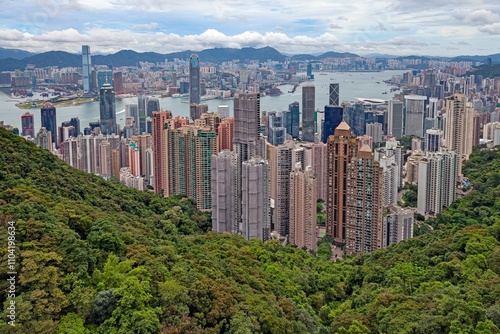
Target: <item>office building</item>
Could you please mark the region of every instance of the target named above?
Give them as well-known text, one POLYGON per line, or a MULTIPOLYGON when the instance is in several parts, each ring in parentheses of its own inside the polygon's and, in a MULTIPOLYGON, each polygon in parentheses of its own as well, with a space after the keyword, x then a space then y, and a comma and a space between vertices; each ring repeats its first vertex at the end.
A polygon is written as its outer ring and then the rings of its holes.
POLYGON ((139 114, 138 105, 136 104, 128 104, 126 105, 125 106, 125 113, 127 118, 130 117, 133 119, 133 123, 131 126, 133 134, 134 135, 140 134, 139 133, 139 114))
MULTIPOLYGON (((154 111, 161 111, 160 106, 159 99, 156 97, 147 97, 145 102, 146 104, 145 109, 146 107, 146 118, 148 117, 152 117, 154 111)), ((147 132, 150 133, 152 132, 147 132)))
POLYGON ((429 153, 420 160, 418 168, 418 185, 417 212, 423 215, 437 215, 446 207, 452 204, 456 197, 457 170, 459 157, 454 151, 445 150, 435 153, 429 153))
POLYGON ((211 185, 212 207, 212 230, 216 232, 227 232, 235 234, 240 232, 235 217, 236 183, 236 170, 237 158, 236 153, 228 150, 223 150, 216 155, 212 155, 211 160, 211 185))
POLYGON ((217 109, 217 112, 222 116, 220 117, 225 118, 230 117, 229 106, 227 105, 219 105, 217 109))
POLYGON ((110 70, 107 70, 103 71, 98 71, 97 74, 97 83, 99 88, 104 86, 105 84, 109 84, 112 88, 113 86, 113 72, 110 70))
POLYGON ((315 108, 315 86, 303 86, 302 89, 302 141, 314 142, 315 126, 314 118, 315 108))
POLYGON ((118 134, 117 129, 116 117, 116 113, 115 96, 113 88, 110 84, 104 84, 100 90, 100 123, 101 133, 105 135, 118 134))
POLYGON ((200 68, 199 59, 198 55, 192 54, 189 60, 189 105, 196 104, 200 104, 201 88, 200 68))
POLYGON ((474 111, 470 102, 468 102, 467 96, 460 94, 456 94, 447 98, 445 108, 446 112, 445 139, 445 146, 448 150, 456 152, 458 157, 457 176, 460 180, 462 176, 462 166, 472 152, 473 140, 473 123, 474 111))
POLYGON ((247 240, 252 238, 256 238, 263 241, 267 241, 270 237, 270 191, 269 187, 270 181, 270 176, 269 165, 266 160, 259 157, 254 157, 249 160, 242 163, 242 177, 241 184, 242 194, 241 198, 242 208, 241 228, 242 236, 247 240))
POLYGON ((348 170, 348 165, 353 157, 357 157, 358 147, 358 140, 354 135, 346 122, 342 121, 339 126, 335 129, 334 135, 329 137, 327 143, 327 193, 326 200, 327 220, 326 224, 327 230, 326 234, 332 238, 337 245, 343 245, 346 241, 346 219, 347 215, 346 198, 348 170))
POLYGON ((427 96, 413 95, 407 95, 404 97, 405 101, 405 135, 412 135, 420 137, 423 137, 423 125, 425 109, 425 105, 427 100, 427 96))
POLYGON ((286 130, 286 121, 285 114, 279 111, 277 112, 269 112, 267 115, 267 122, 268 130, 267 128, 268 136, 268 141, 271 145, 275 145, 275 146, 283 144, 285 142, 287 133, 286 130))
POLYGON ((35 138, 34 121, 34 115, 28 112, 27 112, 21 116, 22 134, 22 136, 30 136, 31 138, 35 138))
POLYGON ((324 107, 324 121, 322 129, 322 136, 321 141, 325 144, 327 141, 329 136, 334 134, 335 129, 339 126, 343 119, 343 108, 337 105, 329 105, 324 107))
POLYGON ((426 131, 425 140, 425 151, 430 152, 436 152, 440 151, 442 145, 443 137, 443 131, 434 128, 426 131))
POLYGON ((378 162, 374 161, 373 155, 370 148, 365 144, 358 152, 356 156, 352 158, 347 167, 346 188, 344 195, 346 195, 346 211, 345 228, 346 232, 345 245, 345 251, 347 255, 372 252, 382 247, 383 207, 383 172, 378 162))
POLYGON ((113 75, 113 87, 116 94, 123 94, 124 90, 123 85, 123 76, 122 72, 114 72, 113 75))
POLYGON ((193 122, 201 117, 202 114, 208 112, 208 105, 206 104, 190 104, 190 117, 193 122))
POLYGON ((91 79, 92 79, 91 74, 91 62, 90 47, 87 45, 83 45, 82 48, 82 68, 83 88, 83 92, 84 94, 88 94, 91 92, 92 88, 91 79))
POLYGON ((339 84, 337 83, 331 83, 329 86, 329 105, 332 106, 340 106, 339 97, 339 84))
POLYGON ((51 133, 51 139, 53 144, 55 145, 58 143, 57 138, 57 133, 56 108, 49 102, 45 102, 41 109, 41 126, 51 133))
POLYGON ((300 121, 300 111, 299 102, 294 102, 289 105, 289 109, 287 114, 286 115, 286 124, 287 134, 288 134, 294 139, 299 139, 300 121))
POLYGON ((389 100, 388 103, 388 125, 387 134, 395 137, 395 139, 400 139, 404 134, 404 113, 403 102, 398 100, 389 100))
POLYGON ((290 174, 290 199, 289 203, 290 209, 290 213, 289 242, 299 248, 305 247, 308 251, 314 252, 317 248, 316 226, 317 214, 316 216, 317 196, 317 191, 316 187, 317 181, 311 166, 307 166, 303 172, 300 161, 295 166, 294 170, 290 174))

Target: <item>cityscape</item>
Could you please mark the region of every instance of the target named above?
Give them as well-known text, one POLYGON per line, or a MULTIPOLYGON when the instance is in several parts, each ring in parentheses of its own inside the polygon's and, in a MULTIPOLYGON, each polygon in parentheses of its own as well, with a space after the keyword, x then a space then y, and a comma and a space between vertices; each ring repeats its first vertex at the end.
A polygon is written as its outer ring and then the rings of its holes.
POLYGON ((500 51, 500 6, 497 2, 364 0, 347 3, 318 1, 192 1, 188 3, 158 1, 31 0, 2 2, 0 14, 0 133, 0 333, 83 334, 148 333, 169 334, 294 334, 445 333, 500 334, 500 51))
MULTIPOLYGON (((354 58, 327 58, 322 61, 269 61, 264 64, 257 61, 207 64, 195 53, 189 59, 113 69, 92 66, 91 48, 85 44, 81 50, 81 68, 71 70, 27 68, 23 73, 2 72, 3 84, 12 86, 11 95, 19 94, 18 83, 31 83, 32 91, 47 92, 54 87, 74 84, 79 87, 69 100, 79 98, 99 101, 100 121, 81 125, 77 116, 58 124, 57 107, 49 101, 40 105, 41 124, 35 134, 34 116, 29 110, 21 116, 21 135, 53 153, 73 167, 111 179, 142 191, 151 191, 164 196, 183 195, 193 200, 199 210, 212 212, 212 231, 239 234, 248 240, 254 238, 266 241, 272 238, 315 252, 321 240, 328 240, 332 248, 332 260, 346 255, 367 253, 413 237, 415 226, 422 227, 427 217, 434 217, 469 190, 468 180, 462 174, 462 166, 472 152, 472 147, 481 143, 492 147, 500 144, 500 110, 497 106, 500 80, 468 73, 474 64, 470 61, 429 61, 424 65, 420 59, 379 61, 354 58), (390 98, 357 98, 353 101, 340 101, 342 84, 334 81, 336 71, 369 72, 423 66, 429 68, 404 70, 381 83, 389 88, 390 98), (297 101, 290 103, 287 110, 261 110, 261 97, 283 95, 282 87, 291 87, 290 94, 298 91, 297 101), (182 99, 189 111, 189 117, 176 115, 177 110, 162 110, 159 96, 182 99), (137 96, 137 103, 125 105, 125 123, 122 128, 117 122, 116 96, 137 96), (328 93, 328 105, 316 106, 316 95, 328 93), (330 79, 327 86, 315 87, 316 77, 327 75, 330 79), (216 99, 220 103, 214 111, 204 101, 216 99), (410 194, 417 199, 407 203, 410 194)), ((39 104, 32 102, 31 110, 39 104)))

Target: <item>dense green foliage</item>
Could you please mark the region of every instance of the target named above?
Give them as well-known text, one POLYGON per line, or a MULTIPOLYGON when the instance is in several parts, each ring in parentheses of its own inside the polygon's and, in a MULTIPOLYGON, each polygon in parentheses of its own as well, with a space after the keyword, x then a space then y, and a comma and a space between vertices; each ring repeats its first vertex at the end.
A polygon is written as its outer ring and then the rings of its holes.
MULTIPOLYGON (((332 255, 325 242, 319 247, 317 257, 289 246, 283 247, 276 241, 245 241, 239 236, 202 232, 209 227, 208 216, 195 210, 190 200, 177 197, 167 199, 123 187, 71 168, 50 154, 0 128, 0 227, 4 232, 10 219, 16 222, 19 265, 16 304, 16 328, 0 323, 0 333, 346 333, 499 333, 500 321, 500 152, 476 152, 465 169, 474 187, 470 196, 459 201, 434 221, 435 231, 371 254, 335 262, 325 260, 332 255)), ((6 262, 6 232, 0 234, 2 264, 6 262)), ((1 292, 2 319, 6 319, 6 295, 1 292)), ((0 276, 0 289, 5 290, 7 281, 0 276)))

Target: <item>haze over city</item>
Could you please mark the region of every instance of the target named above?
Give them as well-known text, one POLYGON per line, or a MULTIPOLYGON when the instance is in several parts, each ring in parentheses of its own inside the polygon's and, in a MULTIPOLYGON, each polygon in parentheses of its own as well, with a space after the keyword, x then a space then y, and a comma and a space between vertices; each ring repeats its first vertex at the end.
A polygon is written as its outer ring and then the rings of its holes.
POLYGON ((449 1, 443 4, 428 0, 418 1, 360 1, 344 3, 313 0, 306 3, 297 1, 192 1, 187 5, 183 2, 163 1, 159 2, 150 0, 139 2, 124 0, 113 1, 81 0, 74 1, 64 0, 10 1, 1 0, 0 47, 21 49, 36 53, 54 50, 61 50, 76 53, 75 45, 88 44, 95 53, 113 53, 123 49, 130 49, 141 52, 151 51, 164 53, 187 50, 199 50, 218 47, 230 47, 234 48, 271 46, 284 53, 319 53, 327 51, 352 52, 362 55, 377 53, 396 55, 418 55, 451 56, 462 54, 474 54, 485 55, 498 52, 498 43, 500 39, 500 4, 496 1, 449 1))

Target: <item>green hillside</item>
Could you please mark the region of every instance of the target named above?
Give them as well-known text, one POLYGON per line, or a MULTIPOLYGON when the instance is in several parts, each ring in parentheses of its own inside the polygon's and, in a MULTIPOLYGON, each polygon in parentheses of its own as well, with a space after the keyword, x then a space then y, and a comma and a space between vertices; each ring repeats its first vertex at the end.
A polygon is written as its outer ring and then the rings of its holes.
POLYGON ((432 223, 435 231, 369 255, 333 263, 289 246, 283 247, 276 242, 245 241, 239 236, 206 232, 210 225, 209 216, 197 211, 188 199, 177 197, 168 199, 130 189, 69 167, 49 153, 0 128, 0 229, 1 261, 0 282, 2 310, 2 320, 7 319, 9 301, 6 294, 7 232, 8 221, 15 220, 17 253, 16 326, 11 328, 5 321, 0 322, 0 333, 378 333, 500 333, 500 152, 476 151, 465 170, 475 188, 469 196, 459 201, 432 223))

